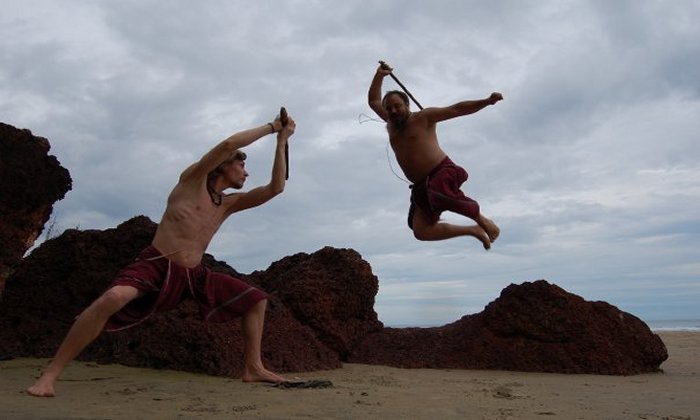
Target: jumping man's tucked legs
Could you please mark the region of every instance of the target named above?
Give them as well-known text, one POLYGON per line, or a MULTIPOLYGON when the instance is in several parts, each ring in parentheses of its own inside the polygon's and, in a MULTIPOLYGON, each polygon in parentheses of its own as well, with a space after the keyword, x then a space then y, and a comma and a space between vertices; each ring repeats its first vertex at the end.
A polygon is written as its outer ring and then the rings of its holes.
POLYGON ((242 332, 244 340, 244 371, 242 377, 243 382, 266 382, 277 383, 286 381, 286 379, 270 371, 265 368, 261 359, 261 345, 265 312, 267 303, 267 300, 261 300, 246 313, 242 320, 242 332))
POLYGON ((433 223, 420 208, 416 208, 413 218, 412 225, 415 237, 420 240, 428 241, 432 241, 448 239, 460 236, 472 236, 481 241, 485 249, 490 249, 491 241, 486 230, 479 225, 465 226, 452 224, 441 222, 433 223))
POLYGON ((130 286, 114 286, 97 299, 77 317, 67 335, 49 364, 35 384, 27 389, 28 393, 34 396, 51 397, 55 395, 54 384, 67 365, 88 345, 99 335, 110 316, 118 311, 129 302, 139 296, 140 290, 130 286))

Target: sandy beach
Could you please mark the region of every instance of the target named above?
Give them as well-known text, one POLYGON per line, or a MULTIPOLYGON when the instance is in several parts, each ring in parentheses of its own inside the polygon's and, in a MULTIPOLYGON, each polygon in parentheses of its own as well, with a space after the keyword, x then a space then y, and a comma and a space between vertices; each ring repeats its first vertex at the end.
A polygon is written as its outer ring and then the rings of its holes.
POLYGON ((660 332, 670 357, 662 366, 664 373, 626 376, 573 375, 472 370, 401 369, 348 363, 342 369, 284 375, 291 379, 319 379, 332 381, 333 387, 318 389, 280 389, 267 384, 246 384, 239 380, 179 372, 77 362, 69 366, 57 387, 57 398, 37 398, 26 395, 23 390, 32 383, 46 364, 47 359, 18 359, 0 362, 0 419, 222 419, 226 418, 277 419, 313 418, 342 419, 650 419, 680 420, 700 419, 700 332, 660 332))

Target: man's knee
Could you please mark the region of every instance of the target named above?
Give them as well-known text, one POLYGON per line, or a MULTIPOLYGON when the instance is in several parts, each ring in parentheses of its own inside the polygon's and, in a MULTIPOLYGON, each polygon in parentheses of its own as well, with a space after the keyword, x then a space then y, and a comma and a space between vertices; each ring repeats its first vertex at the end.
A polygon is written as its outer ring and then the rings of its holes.
POLYGON ((266 311, 267 301, 267 297, 262 299, 257 302, 251 307, 251 311, 253 310, 265 312, 266 311))
POLYGON ((139 296, 139 290, 130 286, 114 286, 103 293, 93 304, 94 309, 102 313, 111 315, 119 310, 131 301, 139 296))
POLYGON ((432 239, 433 235, 433 230, 435 227, 435 221, 431 220, 431 217, 427 215, 420 209, 416 209, 416 210, 413 216, 411 225, 414 236, 417 240, 424 241, 428 241, 432 239))
POLYGON ((416 211, 412 216, 410 226, 414 236, 418 240, 424 240, 425 236, 425 224, 416 211))
POLYGON ((429 237, 429 236, 425 230, 426 229, 419 228, 415 226, 413 227, 413 231, 414 237, 418 240, 423 241, 427 241, 429 237))

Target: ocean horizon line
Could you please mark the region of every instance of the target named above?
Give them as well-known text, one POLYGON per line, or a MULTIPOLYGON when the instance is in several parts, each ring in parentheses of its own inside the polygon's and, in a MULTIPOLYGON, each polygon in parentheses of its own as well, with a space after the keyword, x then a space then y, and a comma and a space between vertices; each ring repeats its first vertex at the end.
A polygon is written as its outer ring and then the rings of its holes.
MULTIPOLYGON (((652 331, 695 331, 700 332, 700 319, 665 319, 661 320, 641 320, 646 323, 652 331)), ((385 327, 390 328, 434 328, 443 326, 452 323, 450 322, 440 324, 408 323, 385 323, 385 327)))
POLYGON ((671 319, 669 320, 653 320, 645 321, 649 327, 653 331, 700 331, 700 319, 671 319))

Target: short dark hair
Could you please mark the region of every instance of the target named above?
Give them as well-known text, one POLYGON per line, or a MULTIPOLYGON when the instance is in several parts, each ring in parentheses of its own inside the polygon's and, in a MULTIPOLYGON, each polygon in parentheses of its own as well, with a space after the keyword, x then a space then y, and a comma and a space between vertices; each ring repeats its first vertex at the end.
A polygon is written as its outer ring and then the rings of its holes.
POLYGON ((398 95, 407 106, 409 106, 409 100, 408 96, 405 92, 397 90, 392 90, 387 92, 386 93, 382 100, 382 106, 384 106, 386 101, 389 96, 394 95, 398 95))
POLYGON ((223 171, 223 167, 237 160, 244 161, 246 160, 247 156, 244 152, 240 150, 236 150, 232 155, 221 163, 213 170, 208 174, 208 179, 210 180, 220 175, 223 171))

